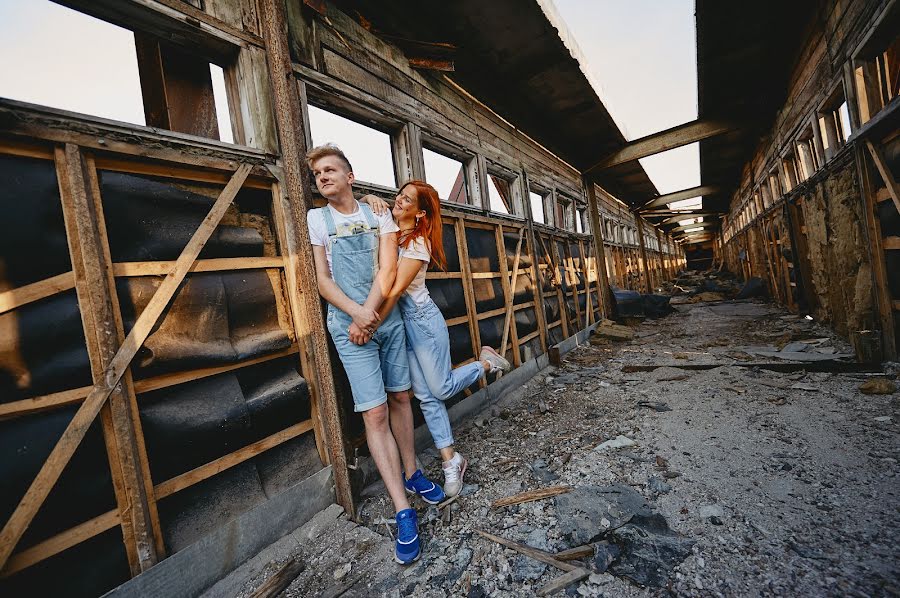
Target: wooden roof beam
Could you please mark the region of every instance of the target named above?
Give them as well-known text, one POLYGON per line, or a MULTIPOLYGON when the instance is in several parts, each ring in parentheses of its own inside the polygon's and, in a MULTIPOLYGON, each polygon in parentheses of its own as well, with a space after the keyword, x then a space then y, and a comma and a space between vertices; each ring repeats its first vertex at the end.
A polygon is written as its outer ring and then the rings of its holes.
POLYGON ((736 128, 732 123, 718 121, 696 120, 666 130, 643 137, 632 141, 586 170, 583 174, 590 174, 597 171, 673 149, 728 132, 736 128))
MULTIPOLYGON (((658 226, 664 226, 676 223, 684 220, 702 217, 705 218, 718 216, 719 214, 708 212, 701 212, 687 213, 683 213, 669 217, 658 223, 658 226)), ((652 216, 652 214, 644 214, 645 218, 647 215, 652 216)))
POLYGON ((642 211, 680 201, 714 194, 720 191, 718 187, 710 185, 699 186, 670 193, 659 196, 651 200, 638 209, 642 211))
POLYGON ((719 224, 718 221, 706 221, 702 222, 686 225, 676 227, 670 230, 670 233, 675 233, 691 229, 698 228, 708 228, 720 225, 719 224))

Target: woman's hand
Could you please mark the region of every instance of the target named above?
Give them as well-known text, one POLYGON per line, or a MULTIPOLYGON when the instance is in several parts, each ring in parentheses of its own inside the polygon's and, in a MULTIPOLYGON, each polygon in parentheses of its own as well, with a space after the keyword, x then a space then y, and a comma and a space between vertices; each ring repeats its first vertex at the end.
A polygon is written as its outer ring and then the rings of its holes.
POLYGON ((374 214, 380 216, 390 211, 391 207, 386 201, 372 194, 367 194, 360 199, 361 202, 366 203, 371 207, 374 214))

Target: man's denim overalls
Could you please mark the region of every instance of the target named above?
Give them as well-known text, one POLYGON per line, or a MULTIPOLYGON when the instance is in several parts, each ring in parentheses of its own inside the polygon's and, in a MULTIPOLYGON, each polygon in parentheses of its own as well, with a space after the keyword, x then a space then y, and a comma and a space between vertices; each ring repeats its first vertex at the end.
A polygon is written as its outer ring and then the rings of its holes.
MULTIPOLYGON (((369 410, 386 402, 386 393, 410 389, 409 373, 404 326, 396 308, 383 321, 370 341, 360 346, 350 341, 348 331, 353 319, 347 314, 329 303, 327 315, 327 325, 351 384, 355 411, 360 412, 369 410)), ((378 266, 379 228, 369 205, 359 204, 369 227, 363 224, 339 235, 330 206, 321 208, 327 229, 332 261, 332 276, 339 288, 353 301, 363 305, 370 292, 378 266)))

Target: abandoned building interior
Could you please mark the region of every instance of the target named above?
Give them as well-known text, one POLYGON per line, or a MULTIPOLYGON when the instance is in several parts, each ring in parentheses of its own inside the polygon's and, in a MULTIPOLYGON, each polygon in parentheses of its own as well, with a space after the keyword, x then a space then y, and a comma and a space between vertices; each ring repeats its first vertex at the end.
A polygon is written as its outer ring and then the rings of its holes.
MULTIPOLYGON (((898 549, 873 531, 856 539, 873 552, 865 567, 828 574, 825 545, 787 539, 772 571, 803 571, 799 578, 715 577, 703 558, 725 570, 736 566, 689 548, 664 574, 635 574, 626 540, 601 568, 596 535, 553 545, 539 522, 576 501, 578 478, 631 487, 666 506, 696 472, 673 473, 666 463, 714 451, 703 443, 656 442, 631 438, 652 418, 694 416, 680 431, 689 439, 726 403, 753 434, 752 404, 782 410, 766 393, 797 394, 867 418, 859 471, 880 471, 853 491, 881 505, 878 532, 898 531, 896 365, 900 340, 900 0, 814 0, 748 3, 695 0, 698 119, 639 139, 626 140, 592 86, 551 0, 425 2, 356 0, 55 0, 61 9, 133 33, 144 125, 0 97, 0 463, 0 591, 5 595, 248 595, 293 570, 272 595, 528 595, 561 591, 584 595, 652 595, 661 588, 683 595, 899 595, 898 549), (374 547, 388 546, 391 513, 378 513, 377 480, 343 369, 325 330, 305 212, 324 203, 309 175, 305 152, 333 140, 360 166, 353 192, 391 199, 408 179, 428 180, 441 194, 446 271, 428 271, 428 289, 447 321, 454 366, 475 361, 482 344, 500 348, 514 369, 475 384, 446 403, 474 465, 465 494, 429 519, 424 561, 406 575, 374 547), (638 160, 699 141, 701 185, 661 195, 638 160), (586 462, 588 454, 604 460, 624 446, 635 455, 628 467, 660 470, 654 483, 586 462), (519 562, 522 543, 542 550, 543 565, 519 562), (495 501, 544 488, 566 488, 519 503, 495 501), (672 315, 653 320, 646 297, 658 297, 672 315), (860 382, 883 381, 885 396, 859 394, 860 382), (284 537, 311 556, 296 568, 284 537), (378 576, 358 565, 378 554, 378 576), (365 144, 345 145, 340 132, 350 131, 365 144), (539 441, 562 452, 544 454, 528 445, 539 441), (361 550, 352 571, 345 555, 361 550)), ((777 531, 712 509, 703 520, 711 537, 739 523, 761 538, 777 531)), ((687 532, 694 505, 668 515, 667 539, 687 532)), ((417 446, 427 467, 431 439, 417 411, 417 446)), ((793 418, 815 422, 818 405, 793 418)))

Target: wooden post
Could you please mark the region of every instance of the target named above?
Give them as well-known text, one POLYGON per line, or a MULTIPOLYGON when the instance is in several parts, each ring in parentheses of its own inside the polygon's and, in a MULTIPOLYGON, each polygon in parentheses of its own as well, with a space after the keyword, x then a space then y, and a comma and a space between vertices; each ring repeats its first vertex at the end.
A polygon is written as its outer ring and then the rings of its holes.
POLYGON ((343 431, 332 372, 316 280, 315 267, 306 220, 306 212, 312 208, 312 193, 305 159, 306 139, 298 86, 293 74, 287 40, 284 3, 280 0, 260 0, 262 33, 267 45, 266 55, 273 91, 275 114, 285 175, 285 189, 290 210, 286 215, 285 229, 289 230, 294 240, 294 247, 286 248, 296 269, 296 278, 300 289, 299 337, 302 365, 311 385, 310 389, 317 402, 316 408, 323 424, 328 456, 333 469, 336 500, 349 513, 354 513, 354 508, 347 464, 343 431))
POLYGON ((653 293, 653 284, 652 275, 649 266, 645 244, 644 233, 643 218, 639 215, 635 213, 635 219, 637 226, 637 233, 639 244, 641 259, 645 276, 644 283, 646 293, 653 293))
MULTIPOLYGON (((507 309, 504 320, 500 350, 500 354, 505 357, 508 337, 511 327, 513 334, 513 349, 515 365, 521 365, 517 340, 517 333, 514 321, 514 297, 516 281, 519 271, 519 266, 524 232, 524 226, 519 232, 512 272, 512 280, 504 286, 504 292, 507 296, 507 309)), ((505 243, 501 225, 499 229, 499 248, 503 251, 500 262, 504 280, 507 280, 506 264, 505 243)))
POLYGON ((583 185, 585 189, 588 201, 588 208, 594 244, 594 250, 598 266, 600 293, 601 316, 608 319, 612 312, 612 304, 611 289, 606 268, 606 258, 596 194, 596 188, 592 180, 588 177, 583 177, 583 185))
MULTIPOLYGON (((125 336, 116 294, 101 202, 92 162, 86 163, 78 147, 70 144, 64 149, 56 149, 56 160, 61 199, 77 295, 94 383, 99 382, 125 336)), ((137 575, 156 563, 163 549, 161 533, 158 545, 153 531, 160 529, 133 386, 129 374, 121 385, 116 386, 100 413, 104 436, 126 551, 132 576, 137 575)))
MULTIPOLYGON (((462 217, 457 217, 456 222, 456 230, 457 248, 461 271, 469 326, 474 358, 477 358, 480 352, 481 343, 477 317, 477 308, 474 296, 471 268, 468 255, 464 221, 462 217)), ((486 385, 485 378, 481 377, 478 382, 482 388, 486 385)))
MULTIPOLYGON (((866 231, 870 248, 874 283, 874 291, 880 324, 882 329, 882 358, 886 360, 897 360, 898 351, 892 298, 890 294, 884 252, 882 246, 882 232, 878 217, 871 171, 867 163, 865 150, 858 146, 855 151, 861 191, 865 205, 866 231)), ((871 155, 876 160, 877 152, 871 155)), ((868 151, 872 154, 873 145, 868 151)))
MULTIPOLYGON (((548 346, 548 333, 542 284, 542 279, 538 262, 536 239, 531 201, 523 201, 525 208, 525 212, 527 216, 527 242, 530 249, 534 287, 535 313, 537 321, 542 352, 546 354, 548 346)), ((523 167, 521 170, 526 199, 530 186, 526 170, 523 167)))

